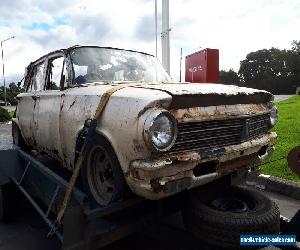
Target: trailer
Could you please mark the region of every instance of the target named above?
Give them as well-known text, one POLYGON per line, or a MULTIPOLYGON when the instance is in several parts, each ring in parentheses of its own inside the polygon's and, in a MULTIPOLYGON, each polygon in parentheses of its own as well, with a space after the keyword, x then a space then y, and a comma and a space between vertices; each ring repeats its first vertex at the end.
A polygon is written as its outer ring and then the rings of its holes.
MULTIPOLYGON (((60 240, 63 250, 98 249, 127 236, 133 233, 141 230, 147 226, 154 226, 159 224, 166 217, 176 213, 181 210, 185 193, 183 193, 158 201, 149 201, 132 194, 127 200, 118 202, 108 207, 90 208, 87 204, 87 197, 78 184, 73 191, 69 205, 66 211, 61 225, 57 225, 55 222, 56 215, 62 204, 63 198, 67 188, 70 175, 57 166, 55 161, 49 159, 45 156, 33 152, 27 153, 9 143, 6 147, 0 146, 0 216, 4 217, 7 211, 12 212, 12 207, 7 207, 6 201, 1 194, 5 193, 7 188, 12 186, 17 188, 31 204, 48 226, 49 230, 48 237, 56 236, 60 240)), ((284 217, 281 217, 281 224, 282 234, 296 234, 299 240, 299 233, 300 213, 299 211, 292 220, 288 220, 284 217)))
MULTIPOLYGON (((100 248, 142 229, 143 227, 158 224, 163 217, 179 211, 180 197, 172 197, 159 201, 149 201, 134 195, 124 201, 118 202, 108 207, 88 208, 86 201, 86 194, 76 187, 73 191, 70 203, 66 211, 61 225, 55 225, 55 216, 62 203, 63 197, 68 186, 68 176, 55 166, 55 162, 50 160, 50 166, 43 163, 43 156, 38 155, 34 156, 23 151, 16 147, 0 150, 0 193, 6 190, 9 185, 13 185, 18 188, 49 227, 48 237, 55 235, 61 241, 63 250, 68 250, 95 249, 100 248)), ((6 207, 5 200, 0 198, 0 207, 5 208, 11 212, 12 207, 6 207)))

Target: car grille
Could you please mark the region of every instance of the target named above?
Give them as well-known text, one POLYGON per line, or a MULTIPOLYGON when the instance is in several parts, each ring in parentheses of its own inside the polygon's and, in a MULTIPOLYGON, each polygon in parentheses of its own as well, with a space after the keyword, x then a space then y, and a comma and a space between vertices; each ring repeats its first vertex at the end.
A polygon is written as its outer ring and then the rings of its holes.
POLYGON ((263 114, 249 117, 245 117, 223 120, 218 120, 195 122, 178 123, 178 136, 174 145, 170 150, 172 152, 176 152, 207 149, 239 144, 243 142, 260 136, 266 133, 270 129, 269 114, 263 114))

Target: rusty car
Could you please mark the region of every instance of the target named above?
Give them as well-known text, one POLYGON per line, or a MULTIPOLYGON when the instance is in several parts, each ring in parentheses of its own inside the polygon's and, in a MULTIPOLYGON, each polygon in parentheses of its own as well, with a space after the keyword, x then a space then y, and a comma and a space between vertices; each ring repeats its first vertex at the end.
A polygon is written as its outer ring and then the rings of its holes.
MULTIPOLYGON (((103 98, 108 97, 101 116, 96 119, 96 131, 84 156, 83 166, 80 171, 83 189, 89 196, 92 203, 104 207, 116 201, 121 200, 130 192, 150 200, 159 200, 188 190, 192 190, 212 184, 215 191, 208 191, 219 197, 210 202, 210 207, 222 212, 227 211, 226 218, 231 217, 232 224, 224 220, 224 216, 216 213, 211 217, 198 216, 201 210, 204 214, 207 209, 186 207, 184 215, 188 225, 196 221, 199 229, 199 225, 206 225, 203 232, 218 219, 223 226, 225 238, 234 230, 236 235, 240 232, 235 225, 241 225, 243 232, 252 229, 256 232, 274 233, 278 231, 279 215, 278 208, 269 200, 236 187, 226 194, 226 182, 221 181, 227 176, 241 178, 249 174, 258 173, 260 163, 272 154, 277 135, 271 131, 277 121, 277 110, 273 102, 273 95, 266 91, 230 85, 203 83, 199 84, 173 81, 155 57, 145 53, 108 47, 88 46, 76 46, 52 52, 29 64, 25 71, 24 84, 25 92, 17 96, 18 103, 12 124, 13 142, 24 150, 34 150, 45 153, 59 161, 64 168, 70 172, 74 171, 86 134, 85 128, 95 116, 103 98), (245 219, 239 215, 247 211, 245 219), (211 218, 209 223, 202 218, 211 218), (257 221, 256 216, 264 219, 257 221), (237 218, 234 213, 240 213, 237 218), (251 214, 252 222, 248 220, 251 214)), ((195 204, 205 196, 198 193, 191 199, 195 204)), ((214 241, 214 225, 211 234, 214 241)))
POLYGON ((273 151, 277 134, 269 130, 275 125, 277 118, 277 111, 272 102, 272 95, 265 91, 241 87, 218 84, 174 83, 155 57, 147 54, 124 50, 91 46, 76 46, 71 48, 52 52, 32 63, 27 67, 24 85, 27 92, 17 95, 18 103, 13 123, 13 138, 16 145, 27 146, 46 153, 60 161, 64 167, 71 171, 74 167, 76 159, 76 143, 80 137, 85 122, 93 116, 104 92, 116 85, 126 84, 125 88, 119 90, 112 95, 97 126, 97 137, 92 148, 87 156, 85 174, 88 185, 96 201, 100 204, 113 200, 123 192, 121 186, 127 184, 134 193, 149 199, 159 199, 181 191, 210 182, 228 173, 242 169, 253 169, 273 151), (102 192, 110 194, 106 197, 102 192))

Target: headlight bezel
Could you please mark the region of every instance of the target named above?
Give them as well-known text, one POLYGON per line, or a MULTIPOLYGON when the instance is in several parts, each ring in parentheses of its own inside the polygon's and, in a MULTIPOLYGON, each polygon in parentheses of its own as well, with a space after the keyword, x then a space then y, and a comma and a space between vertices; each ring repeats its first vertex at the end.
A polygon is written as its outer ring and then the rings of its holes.
POLYGON ((147 145, 153 150, 157 152, 165 152, 171 149, 175 143, 178 133, 177 122, 175 118, 172 114, 165 110, 159 110, 152 112, 151 113, 147 118, 144 125, 144 138, 147 145), (155 124, 155 123, 161 116, 165 116, 169 121, 172 129, 172 138, 168 144, 164 147, 160 147, 156 145, 152 137, 154 135, 153 134, 151 130, 155 124))

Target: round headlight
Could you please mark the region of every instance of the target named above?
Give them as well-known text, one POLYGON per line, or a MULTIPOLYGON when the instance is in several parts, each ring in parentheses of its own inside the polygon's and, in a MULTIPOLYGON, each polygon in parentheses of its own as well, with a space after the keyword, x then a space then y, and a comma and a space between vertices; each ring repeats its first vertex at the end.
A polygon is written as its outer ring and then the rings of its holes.
POLYGON ((271 127, 274 127, 277 122, 278 118, 278 111, 276 107, 277 106, 273 106, 270 111, 270 121, 271 127))
POLYGON ((162 151, 166 151, 170 149, 173 145, 175 142, 177 135, 177 127, 175 118, 172 116, 167 112, 162 112, 154 118, 151 125, 149 129, 149 138, 152 144, 157 150, 162 151))

